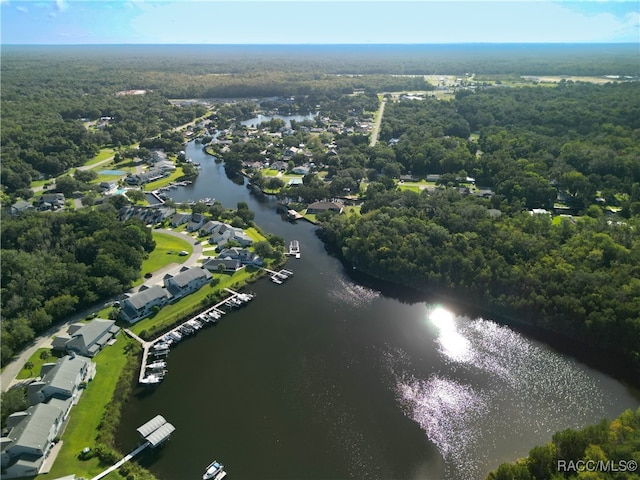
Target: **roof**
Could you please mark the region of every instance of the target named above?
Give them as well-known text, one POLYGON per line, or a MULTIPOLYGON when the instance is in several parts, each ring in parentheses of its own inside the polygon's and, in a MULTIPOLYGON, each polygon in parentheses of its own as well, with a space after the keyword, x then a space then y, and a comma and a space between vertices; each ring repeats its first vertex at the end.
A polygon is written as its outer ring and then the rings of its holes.
MULTIPOLYGON (((74 324, 69 330, 70 335, 75 338, 80 336, 83 337, 84 346, 89 346, 97 342, 99 343, 102 338, 106 336, 110 338, 112 329, 116 321, 103 319, 95 319, 85 324, 74 324), (73 329, 79 325, 79 328, 73 329)), ((107 343, 108 339, 101 344, 107 343)))
POLYGON ((184 287, 193 281, 203 277, 207 279, 211 278, 211 274, 206 270, 198 267, 194 267, 187 270, 183 271, 172 277, 175 283, 180 287, 184 287))
POLYGON ((91 361, 83 357, 77 356, 72 357, 66 356, 56 362, 56 365, 43 376, 42 381, 49 386, 60 390, 73 391, 76 386, 77 388, 76 381, 81 370, 91 361))
POLYGON ((173 431, 175 431, 175 427, 166 421, 162 415, 157 415, 137 429, 138 433, 154 447, 158 445, 168 438, 173 431))
POLYGON ((165 423, 146 437, 146 440, 154 447, 166 440, 175 429, 173 425, 169 423, 165 423))
POLYGON ((146 437, 156 430, 161 426, 167 422, 162 415, 156 415, 156 416, 138 428, 137 432, 144 437, 146 437))
POLYGON ((154 300, 165 297, 167 297, 167 293, 165 289, 158 285, 155 285, 150 288, 138 292, 127 299, 126 302, 130 303, 134 308, 138 309, 142 308, 154 300))
POLYGON ((335 202, 324 202, 320 201, 322 202, 317 202, 313 203, 308 206, 308 209, 317 210, 339 209, 343 209, 343 205, 335 202))
POLYGON ((27 415, 10 431, 8 436, 13 441, 5 447, 9 447, 18 445, 43 451, 46 450, 52 426, 58 418, 62 416, 63 412, 59 407, 52 405, 42 403, 29 407, 26 411, 27 415))

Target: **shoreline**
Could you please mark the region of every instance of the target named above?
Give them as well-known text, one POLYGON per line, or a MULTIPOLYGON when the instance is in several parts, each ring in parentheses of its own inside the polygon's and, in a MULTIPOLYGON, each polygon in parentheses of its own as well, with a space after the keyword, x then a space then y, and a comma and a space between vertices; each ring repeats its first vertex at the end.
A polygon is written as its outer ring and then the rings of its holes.
POLYGON ((488 305, 469 302, 460 299, 465 296, 451 291, 436 291, 420 290, 388 280, 376 277, 351 265, 334 246, 323 239, 320 228, 317 234, 324 244, 328 254, 336 257, 344 267, 346 273, 354 282, 380 291, 383 295, 412 303, 429 302, 427 303, 441 302, 455 307, 458 314, 469 316, 487 317, 499 324, 513 329, 548 346, 557 353, 568 356, 585 365, 620 382, 631 391, 640 403, 640 377, 628 358, 618 352, 613 352, 590 344, 580 339, 521 320, 506 312, 501 313, 488 305))

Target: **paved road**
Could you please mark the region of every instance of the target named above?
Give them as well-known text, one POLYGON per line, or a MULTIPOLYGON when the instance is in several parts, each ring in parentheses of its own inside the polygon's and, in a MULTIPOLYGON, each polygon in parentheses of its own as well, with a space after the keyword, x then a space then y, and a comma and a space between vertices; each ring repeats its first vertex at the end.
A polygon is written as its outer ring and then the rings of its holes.
MULTIPOLYGON (((58 324, 37 337, 10 363, 6 365, 0 376, 0 388, 3 392, 12 386, 19 384, 27 383, 23 380, 15 380, 16 376, 19 374, 27 360, 40 348, 50 348, 53 336, 65 333, 69 325, 78 322, 103 309, 111 302, 118 300, 122 295, 118 295, 90 307, 69 317, 62 323, 58 324)), ((158 228, 158 232, 168 234, 186 240, 193 245, 193 253, 183 264, 173 263, 153 272, 152 277, 143 282, 148 286, 163 283, 163 278, 166 273, 177 274, 182 266, 195 266, 203 251, 201 244, 194 244, 197 240, 186 234, 158 228)), ((130 294, 136 292, 140 286, 129 289, 130 294)))
POLYGON ((380 105, 378 116, 377 120, 374 126, 372 131, 371 136, 370 146, 375 146, 378 140, 379 132, 381 123, 383 116, 386 103, 386 99, 383 99, 380 105))

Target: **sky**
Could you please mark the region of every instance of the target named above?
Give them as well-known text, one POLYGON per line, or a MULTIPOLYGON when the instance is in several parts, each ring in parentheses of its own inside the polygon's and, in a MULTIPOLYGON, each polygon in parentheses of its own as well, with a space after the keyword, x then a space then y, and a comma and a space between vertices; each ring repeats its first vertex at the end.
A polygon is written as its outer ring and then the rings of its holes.
POLYGON ((385 0, 322 0, 236 0, 232 1, 198 0, 0 0, 1 29, 0 44, 418 44, 441 43, 640 43, 640 2, 636 0, 586 0, 564 1, 538 0, 450 0, 446 1, 424 0, 391 1, 385 0))

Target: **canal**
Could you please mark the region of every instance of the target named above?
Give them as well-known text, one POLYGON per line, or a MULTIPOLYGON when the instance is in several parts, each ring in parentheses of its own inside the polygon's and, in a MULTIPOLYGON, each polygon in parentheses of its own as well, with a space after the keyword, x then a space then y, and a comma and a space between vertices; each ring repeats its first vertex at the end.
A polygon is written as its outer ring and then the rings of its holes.
POLYGON ((363 284, 334 257, 328 254, 309 222, 288 223, 277 214, 275 199, 253 197, 245 186, 228 181, 222 165, 201 151, 201 145, 189 142, 185 154, 202 165, 197 181, 172 193, 176 202, 211 197, 234 209, 239 201, 248 202, 261 229, 300 243, 302 259, 290 259, 286 267, 296 275, 281 286, 264 279, 251 286, 258 296, 242 309, 224 316, 217 326, 202 331, 173 349, 168 360, 169 374, 155 390, 139 390, 123 412, 119 435, 122 451, 129 451, 139 442, 134 428, 160 413, 177 428, 170 441, 157 452, 148 452, 140 459, 160 480, 199 479, 208 463, 218 459, 234 479, 414 479, 479 480, 501 463, 526 455, 533 446, 546 443, 555 431, 582 426, 619 415, 625 408, 638 408, 638 399, 620 382, 489 318, 470 317, 456 306, 416 301, 363 284))

